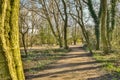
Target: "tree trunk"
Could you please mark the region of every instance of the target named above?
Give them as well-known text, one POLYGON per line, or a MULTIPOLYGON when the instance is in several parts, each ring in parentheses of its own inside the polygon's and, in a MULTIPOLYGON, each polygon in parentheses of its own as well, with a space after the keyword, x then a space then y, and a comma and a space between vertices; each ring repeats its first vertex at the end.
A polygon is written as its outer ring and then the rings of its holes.
POLYGON ((76 40, 73 40, 74 44, 75 46, 76 44, 76 40))
POLYGON ((27 50, 26 47, 25 38, 25 34, 22 34, 22 39, 24 50, 26 57, 28 56, 27 50))
POLYGON ((77 42, 77 28, 75 24, 75 28, 73 30, 73 40, 75 46, 77 42))
POLYGON ((68 49, 67 40, 67 25, 65 21, 64 30, 64 48, 67 49, 68 49))
POLYGON ((111 49, 111 44, 113 32, 115 25, 115 19, 116 9, 115 11, 117 0, 111 0, 110 4, 111 2, 111 7, 109 11, 108 9, 107 16, 107 37, 108 41, 109 49, 111 49))
POLYGON ((96 22, 95 26, 96 24, 95 28, 95 32, 96 40, 96 50, 99 50, 100 46, 100 32, 99 27, 99 23, 97 24, 96 22))
MULTIPOLYGON (((100 46, 99 48, 100 44, 99 46, 100 42, 100 36, 99 23, 99 16, 97 16, 93 7, 92 1, 90 0, 88 0, 87 6, 88 4, 88 9, 94 21, 95 25, 95 29, 96 43, 96 50, 99 50, 100 46)), ((100 10, 99 13, 97 14, 100 14, 100 10)), ((101 6, 100 5, 100 7, 101 7, 101 6)))
POLYGON ((62 43, 62 39, 59 37, 58 41, 59 43, 59 47, 62 48, 63 47, 62 43))
POLYGON ((113 32, 115 25, 115 19, 116 9, 115 11, 117 0, 111 0, 111 31, 113 32))
POLYGON ((64 48, 67 49, 68 49, 67 38, 67 31, 68 21, 67 8, 66 4, 64 0, 62 0, 62 1, 64 8, 65 19, 64 20, 64 48))
POLYGON ((20 52, 19 45, 19 38, 18 21, 19 5, 19 0, 1 0, 0 3, 0 70, 1 68, 0 76, 0 80, 25 80, 23 72, 23 68, 22 65, 20 52))
POLYGON ((107 37, 109 49, 111 49, 111 41, 110 36, 111 38, 110 33, 110 13, 108 9, 107 12, 107 19, 106 23, 107 21, 106 27, 107 25, 107 37))
POLYGON ((102 46, 104 53, 108 53, 109 52, 108 45, 107 37, 106 30, 106 25, 107 11, 107 0, 101 0, 102 10, 101 17, 101 21, 100 19, 101 23, 101 38, 102 46))

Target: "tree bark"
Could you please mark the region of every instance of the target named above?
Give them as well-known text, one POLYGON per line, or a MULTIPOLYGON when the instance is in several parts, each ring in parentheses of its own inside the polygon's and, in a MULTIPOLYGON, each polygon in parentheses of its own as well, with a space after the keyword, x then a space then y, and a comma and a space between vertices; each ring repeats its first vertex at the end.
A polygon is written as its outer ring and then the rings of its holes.
POLYGON ((109 47, 110 50, 111 48, 111 44, 113 33, 113 32, 115 25, 115 19, 116 9, 115 11, 116 7, 117 0, 111 0, 111 2, 110 0, 111 6, 110 11, 108 8, 107 17, 107 36, 109 47))
POLYGON ((23 72, 23 70, 21 58, 19 46, 19 38, 18 21, 19 5, 19 0, 1 0, 0 3, 0 58, 1 56, 0 61, 0 67, 2 71, 0 73, 0 80, 25 80, 23 72))
POLYGON ((106 26, 107 28, 106 23, 107 19, 106 21, 107 17, 107 0, 101 0, 101 6, 102 4, 101 11, 102 9, 101 17, 101 21, 100 19, 101 23, 101 37, 102 47, 105 54, 107 54, 109 52, 108 45, 107 37, 106 30, 106 26))

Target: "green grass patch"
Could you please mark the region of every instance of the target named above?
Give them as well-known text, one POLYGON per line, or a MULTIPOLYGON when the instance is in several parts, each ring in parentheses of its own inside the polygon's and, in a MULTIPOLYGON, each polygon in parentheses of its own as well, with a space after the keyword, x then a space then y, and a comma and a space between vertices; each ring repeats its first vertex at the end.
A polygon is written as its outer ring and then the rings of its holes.
MULTIPOLYGON (((120 54, 115 52, 113 53, 107 54, 109 55, 104 55, 101 53, 95 52, 94 54, 94 58, 98 61, 99 61, 105 66, 103 67, 107 72, 108 70, 108 74, 109 73, 116 77, 117 78, 120 78, 120 54)), ((117 80, 119 79, 115 79, 117 80)))

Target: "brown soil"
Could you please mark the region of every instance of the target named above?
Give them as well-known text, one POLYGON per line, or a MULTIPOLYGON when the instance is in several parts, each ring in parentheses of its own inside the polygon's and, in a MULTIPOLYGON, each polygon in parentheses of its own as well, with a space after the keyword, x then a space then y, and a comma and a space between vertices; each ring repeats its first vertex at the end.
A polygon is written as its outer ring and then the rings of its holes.
POLYGON ((85 51, 83 48, 79 47, 71 47, 72 51, 68 53, 63 57, 56 62, 52 64, 51 64, 44 70, 38 72, 38 73, 31 75, 27 75, 27 79, 25 80, 111 80, 105 76, 109 76, 100 68, 102 67, 101 63, 97 62, 96 60, 92 58, 91 54, 85 51))

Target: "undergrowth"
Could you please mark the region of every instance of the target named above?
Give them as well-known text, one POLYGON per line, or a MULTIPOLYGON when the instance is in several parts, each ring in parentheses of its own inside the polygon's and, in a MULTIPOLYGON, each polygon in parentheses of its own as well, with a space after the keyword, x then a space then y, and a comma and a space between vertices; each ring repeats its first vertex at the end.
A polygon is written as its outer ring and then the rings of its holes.
POLYGON ((101 53, 95 52, 94 54, 94 58, 98 61, 99 61, 104 65, 103 69, 104 69, 114 77, 114 80, 119 80, 120 78, 120 53, 116 52, 105 55, 104 55, 101 53))

